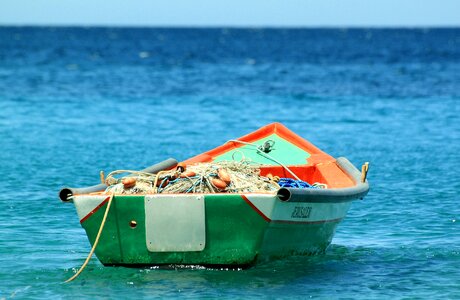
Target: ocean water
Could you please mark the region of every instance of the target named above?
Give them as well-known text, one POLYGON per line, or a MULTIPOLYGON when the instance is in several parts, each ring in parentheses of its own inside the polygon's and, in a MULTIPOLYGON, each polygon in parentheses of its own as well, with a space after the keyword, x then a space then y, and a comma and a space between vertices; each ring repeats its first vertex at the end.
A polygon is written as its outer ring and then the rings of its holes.
POLYGON ((460 48, 460 29, 200 29, 54 28, 0 27, 0 246, 0 299, 140 298, 169 297, 204 298, 260 298, 367 299, 460 298, 460 48), (332 244, 324 255, 309 257, 298 256, 264 263, 247 270, 228 270, 196 268, 140 269, 102 266, 95 257, 77 280, 69 284, 62 284, 81 266, 90 248, 73 206, 59 202, 57 194, 61 186, 84 186, 98 183, 99 170, 138 169, 170 157, 182 160, 275 121, 280 122, 333 156, 345 156, 358 166, 369 160, 371 190, 365 200, 354 202, 348 216, 339 226, 332 244))

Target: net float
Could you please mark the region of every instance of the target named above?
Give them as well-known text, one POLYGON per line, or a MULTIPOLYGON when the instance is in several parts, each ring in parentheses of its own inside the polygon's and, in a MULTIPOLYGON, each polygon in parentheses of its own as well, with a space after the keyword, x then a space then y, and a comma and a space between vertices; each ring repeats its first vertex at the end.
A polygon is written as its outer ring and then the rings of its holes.
POLYGON ((186 169, 186 165, 182 162, 180 163, 178 163, 176 169, 177 170, 181 172, 184 172, 186 169))
POLYGON ((211 180, 212 185, 218 189, 221 190, 225 190, 227 186, 227 185, 223 180, 216 178, 215 178, 211 180))
POLYGON ((158 180, 157 183, 157 187, 163 188, 167 186, 169 184, 169 180, 167 179, 168 180, 164 180, 164 178, 162 178, 158 180))
POLYGON ((180 178, 184 178, 197 176, 195 175, 197 174, 193 171, 189 170, 187 171, 186 171, 180 174, 180 178))
POLYGON ((219 169, 218 172, 218 177, 224 182, 225 182, 226 185, 229 185, 231 181, 230 175, 228 173, 225 169, 219 169))
POLYGON ((136 178, 132 177, 122 178, 122 183, 125 189, 131 188, 135 186, 136 184, 136 178))

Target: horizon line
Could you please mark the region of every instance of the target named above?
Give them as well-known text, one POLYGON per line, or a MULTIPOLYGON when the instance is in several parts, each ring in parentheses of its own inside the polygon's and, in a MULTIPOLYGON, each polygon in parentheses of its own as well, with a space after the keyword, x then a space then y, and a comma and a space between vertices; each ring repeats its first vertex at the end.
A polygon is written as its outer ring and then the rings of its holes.
POLYGON ((27 27, 48 28, 52 27, 63 28, 131 28, 135 29, 137 28, 142 29, 151 28, 164 29, 168 28, 173 29, 423 29, 460 29, 460 25, 434 25, 436 24, 428 25, 359 25, 355 24, 343 25, 223 25, 183 25, 173 24, 169 25, 161 24, 150 25, 130 24, 30 24, 26 23, 22 24, 0 23, 0 27, 27 27))

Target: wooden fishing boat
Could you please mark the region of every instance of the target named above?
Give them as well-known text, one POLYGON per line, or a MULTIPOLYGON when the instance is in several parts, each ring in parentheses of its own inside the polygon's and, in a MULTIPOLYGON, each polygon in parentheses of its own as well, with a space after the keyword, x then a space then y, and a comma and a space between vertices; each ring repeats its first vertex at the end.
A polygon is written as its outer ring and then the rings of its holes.
MULTIPOLYGON (((186 166, 202 163, 244 159, 260 164, 260 175, 299 179, 310 184, 319 183, 316 188, 282 187, 272 192, 242 193, 192 193, 170 194, 155 193, 140 195, 108 195, 101 191, 101 185, 83 189, 64 188, 59 195, 63 201, 74 203, 82 226, 85 230, 91 244, 94 244, 109 202, 112 201, 95 253, 103 265, 141 266, 171 264, 248 266, 267 259, 284 257, 292 255, 307 255, 323 253, 331 242, 337 226, 345 216, 353 200, 362 199, 370 189, 366 178, 367 169, 361 173, 345 158, 336 159, 323 152, 279 123, 274 123, 261 128, 236 140, 232 140, 216 148, 181 162, 186 166)), ((154 173, 164 169, 175 168, 175 160, 169 160, 146 171, 154 173)))

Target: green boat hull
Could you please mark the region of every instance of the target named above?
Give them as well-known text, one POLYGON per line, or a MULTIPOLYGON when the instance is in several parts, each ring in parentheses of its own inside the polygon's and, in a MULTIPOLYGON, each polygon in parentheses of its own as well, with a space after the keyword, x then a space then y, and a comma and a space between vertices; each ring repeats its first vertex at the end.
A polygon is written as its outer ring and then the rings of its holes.
MULTIPOLYGON (((170 264, 247 266, 262 260, 302 254, 306 255, 324 252, 331 242, 337 225, 345 215, 351 203, 292 203, 280 201, 275 195, 262 195, 213 194, 202 196, 204 211, 197 213, 183 205, 192 200, 180 200, 176 206, 163 209, 164 217, 152 216, 146 201, 157 202, 167 200, 173 196, 150 197, 146 196, 114 196, 95 254, 104 265, 157 265, 170 264), (187 235, 178 238, 185 247, 178 245, 175 251, 174 239, 169 242, 169 249, 164 250, 160 245, 150 245, 148 240, 160 235, 167 237, 178 233, 177 229, 171 229, 171 224, 180 223, 178 218, 193 212, 201 225, 188 224, 184 230, 194 230, 190 227, 201 227, 202 231, 200 245, 187 235), (165 218, 163 227, 159 222, 157 226, 151 224, 152 218, 165 218), (195 245, 200 248, 189 250, 184 248, 195 245), (157 246, 158 250, 148 249, 157 246), (190 241, 182 241, 190 238, 190 241)), ((107 195, 75 197, 74 202, 80 217, 82 226, 86 231, 89 241, 93 245, 107 206, 107 195)))

